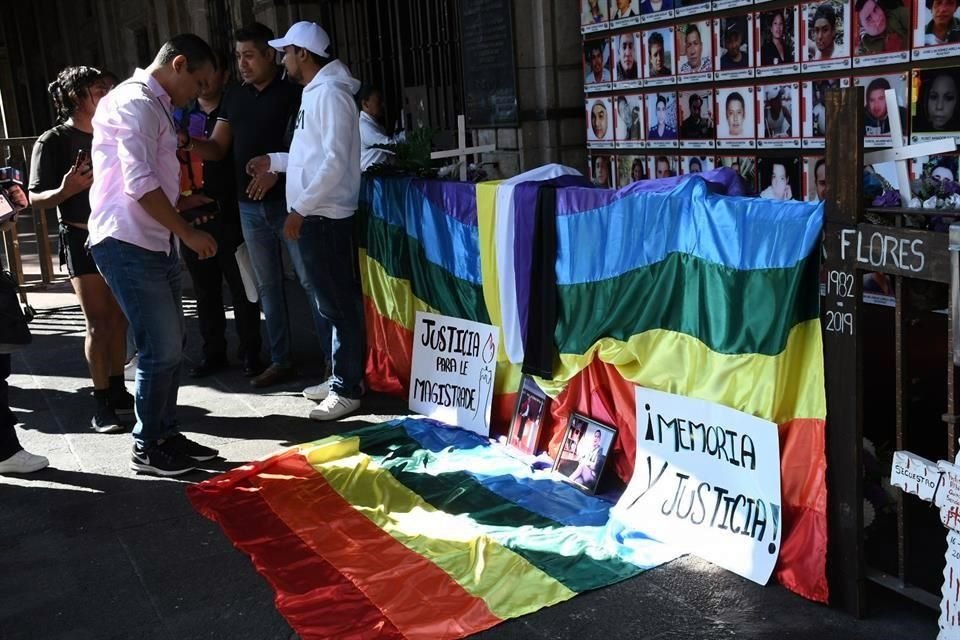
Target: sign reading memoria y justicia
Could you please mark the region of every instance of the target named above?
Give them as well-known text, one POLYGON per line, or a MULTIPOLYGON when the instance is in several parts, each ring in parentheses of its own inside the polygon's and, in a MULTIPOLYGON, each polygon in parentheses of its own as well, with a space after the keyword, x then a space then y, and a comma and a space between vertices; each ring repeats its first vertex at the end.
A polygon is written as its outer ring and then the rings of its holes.
POLYGON ((489 435, 492 394, 498 344, 497 327, 462 319, 421 312, 416 313, 409 399, 410 410, 448 424, 464 428, 485 436, 489 435))
POLYGON ((768 582, 779 553, 781 530, 780 461, 778 425, 718 404, 638 387, 636 391, 637 409, 637 442, 634 474, 624 494, 613 510, 613 517, 624 525, 707 560, 761 584, 768 582))

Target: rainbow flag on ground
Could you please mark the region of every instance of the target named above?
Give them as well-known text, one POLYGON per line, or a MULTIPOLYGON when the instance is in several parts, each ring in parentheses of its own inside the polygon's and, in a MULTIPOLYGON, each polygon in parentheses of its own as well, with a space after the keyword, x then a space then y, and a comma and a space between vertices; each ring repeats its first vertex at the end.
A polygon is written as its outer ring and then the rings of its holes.
POLYGON ((421 419, 404 419, 361 429, 297 447, 263 461, 252 463, 187 489, 197 510, 221 525, 237 547, 249 555, 258 570, 276 590, 276 605, 301 638, 399 638, 432 640, 459 638, 571 598, 578 593, 615 583, 677 557, 669 547, 636 533, 626 540, 606 528, 611 504, 553 480, 536 477, 529 467, 477 435, 421 419))

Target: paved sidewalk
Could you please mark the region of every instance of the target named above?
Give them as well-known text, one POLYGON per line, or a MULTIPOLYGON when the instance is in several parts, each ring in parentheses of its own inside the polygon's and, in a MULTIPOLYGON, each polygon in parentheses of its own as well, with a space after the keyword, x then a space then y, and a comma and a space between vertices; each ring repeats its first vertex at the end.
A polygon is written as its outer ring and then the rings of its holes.
MULTIPOLYGON (((281 640, 297 637, 274 608, 272 591, 244 555, 233 548, 217 527, 193 511, 184 493, 185 483, 208 477, 200 473, 183 481, 148 479, 128 470, 130 435, 101 435, 89 431, 90 385, 82 354, 83 319, 78 307, 64 294, 31 293, 31 304, 38 308, 34 346, 14 357, 12 403, 26 426, 19 432, 26 448, 50 457, 53 468, 24 478, 0 477, 0 639, 9 640, 191 639, 195 638, 281 640)), ((477 638, 677 639, 756 638, 836 640, 887 638, 918 640, 936 636, 936 614, 876 590, 874 617, 861 621, 804 600, 775 585, 762 588, 689 556, 630 580, 494 628, 477 638)), ((187 378, 180 396, 182 427, 199 441, 218 448, 227 461, 215 464, 210 472, 227 469, 290 444, 308 441, 340 430, 378 422, 405 412, 405 401, 370 393, 361 414, 328 427, 304 418, 313 404, 299 395, 303 385, 316 383, 320 370, 310 362, 317 347, 307 335, 296 336, 305 362, 302 381, 256 394, 236 369, 198 384, 187 378)), ((188 305, 189 354, 196 359, 200 342, 192 305, 188 305)), ((297 326, 309 325, 307 311, 295 303, 297 326)))

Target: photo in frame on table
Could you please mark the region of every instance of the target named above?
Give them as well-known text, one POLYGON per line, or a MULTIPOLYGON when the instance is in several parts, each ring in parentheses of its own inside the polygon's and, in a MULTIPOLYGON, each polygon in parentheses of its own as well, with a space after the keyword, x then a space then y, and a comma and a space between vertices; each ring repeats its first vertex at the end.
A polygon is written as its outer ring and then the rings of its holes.
MULTIPOLYGON (((854 86, 864 87, 864 147, 888 147, 892 145, 890 118, 886 100, 886 90, 893 89, 896 93, 902 132, 905 137, 908 133, 909 123, 907 116, 908 74, 904 73, 875 76, 858 76, 853 79, 854 86)), ((902 142, 907 143, 905 138, 902 142)))
POLYGON ((818 2, 811 2, 803 5, 803 21, 800 32, 801 68, 802 72, 817 72, 851 68, 850 47, 850 3, 846 0, 825 0, 818 2))
POLYGON ((563 479, 591 494, 596 493, 603 471, 617 436, 617 430, 613 427, 574 412, 569 418, 553 468, 563 479))
POLYGON ((638 181, 649 179, 649 174, 646 157, 639 155, 621 155, 617 157, 617 166, 618 170, 617 181, 618 186, 621 188, 638 181))
POLYGON ((718 167, 723 167, 730 168, 736 171, 744 181, 748 194, 755 194, 757 189, 757 158, 753 156, 727 155, 717 156, 716 162, 718 167))
POLYGON ((757 148, 801 148, 801 128, 800 121, 801 107, 799 82, 787 82, 789 83, 761 85, 757 87, 757 148))
POLYGON ((712 21, 708 19, 678 25, 675 32, 678 71, 677 82, 681 84, 708 81, 713 78, 712 31, 712 21))
POLYGON ((761 157, 758 161, 758 180, 759 196, 763 198, 783 201, 788 200, 803 200, 803 189, 801 179, 802 174, 801 159, 796 156, 783 155, 776 157, 761 157))
POLYGON ((755 69, 756 77, 762 77, 800 72, 798 51, 799 33, 799 8, 795 6, 759 12, 755 20, 756 31, 755 40, 759 45, 756 50, 755 69))
POLYGON ((750 86, 728 87, 718 89, 715 111, 717 115, 717 148, 737 149, 756 148, 755 110, 754 87, 750 86))
POLYGON ((678 120, 676 98, 676 94, 673 90, 652 92, 645 95, 646 115, 646 122, 647 129, 645 139, 645 148, 678 148, 678 140, 677 126, 678 120))
POLYGON ((713 88, 701 89, 682 90, 678 92, 678 104, 680 112, 679 138, 681 148, 704 149, 714 149, 716 142, 716 122, 713 111, 715 100, 713 88))
POLYGON ((589 166, 591 183, 596 187, 613 189, 616 188, 615 178, 615 161, 614 156, 600 153, 589 156, 589 166))
POLYGON ((632 88, 641 86, 642 82, 640 69, 642 34, 638 32, 626 32, 613 36, 612 41, 614 45, 615 60, 614 65, 614 82, 616 88, 632 88))
POLYGON ((674 29, 672 26, 643 31, 643 40, 644 44, 643 53, 643 86, 648 87, 670 85, 676 84, 674 50, 674 29))
POLYGON ((870 67, 907 62, 910 58, 911 38, 911 12, 913 0, 852 0, 851 27, 853 54, 853 67, 870 67))
POLYGON ((606 38, 584 40, 583 48, 584 92, 604 91, 612 88, 612 60, 610 40, 606 38))
POLYGON ((616 124, 615 129, 615 143, 617 148, 636 149, 644 146, 644 113, 643 96, 639 94, 616 95, 613 99, 615 107, 616 124))
POLYGON ((921 60, 942 58, 960 55, 960 3, 953 0, 915 0, 914 9, 914 27, 911 59, 915 61, 921 60))
POLYGON ((536 455, 539 441, 539 435, 543 417, 548 413, 549 397, 542 391, 533 378, 525 374, 522 378, 507 440, 509 446, 525 454, 536 455))
POLYGON ((590 33, 605 30, 609 28, 608 15, 608 0, 580 0, 581 14, 581 33, 590 33))
POLYGON ((740 14, 725 17, 713 21, 714 27, 714 80, 726 80, 754 77, 754 35, 752 14, 740 14))
POLYGON ((652 153, 647 156, 648 170, 652 179, 658 179, 674 177, 679 175, 679 166, 678 157, 674 155, 660 154, 654 154, 652 153))
POLYGON ((935 69, 915 70, 912 73, 912 89, 910 99, 910 139, 913 143, 930 141, 949 137, 960 138, 960 109, 958 109, 958 97, 960 97, 960 71, 956 68, 939 68, 935 69))
POLYGON ((605 97, 588 97, 585 101, 586 124, 587 130, 587 148, 614 148, 614 116, 611 96, 605 97))
POLYGON ((825 158, 821 156, 812 156, 804 158, 804 180, 805 200, 811 202, 819 202, 825 200, 828 188, 825 161, 825 158))
POLYGON ((826 100, 827 91, 832 88, 846 88, 851 86, 851 80, 848 76, 841 78, 830 78, 805 81, 802 86, 803 111, 802 123, 803 121, 802 142, 803 148, 824 148, 825 140, 827 115, 826 100))
POLYGON ((680 175, 694 174, 709 171, 715 168, 715 158, 712 156, 679 156, 680 175))

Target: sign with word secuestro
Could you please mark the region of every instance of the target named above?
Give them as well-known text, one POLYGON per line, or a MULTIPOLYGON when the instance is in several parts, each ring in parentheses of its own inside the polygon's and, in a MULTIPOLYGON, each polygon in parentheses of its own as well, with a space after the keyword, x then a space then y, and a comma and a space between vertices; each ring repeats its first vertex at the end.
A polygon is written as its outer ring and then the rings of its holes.
POLYGON ((635 470, 627 489, 613 511, 613 517, 626 526, 689 552, 761 584, 768 581, 779 554, 781 534, 780 458, 778 428, 774 423, 713 403, 638 387, 636 391, 637 413, 637 437, 635 470))
POLYGON ((413 411, 448 424, 461 427, 485 436, 489 435, 492 393, 499 337, 496 327, 467 320, 421 312, 416 312, 409 398, 409 407, 413 411))

